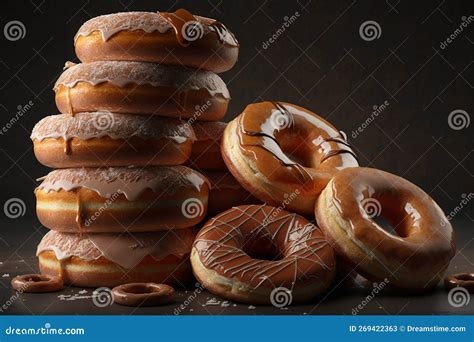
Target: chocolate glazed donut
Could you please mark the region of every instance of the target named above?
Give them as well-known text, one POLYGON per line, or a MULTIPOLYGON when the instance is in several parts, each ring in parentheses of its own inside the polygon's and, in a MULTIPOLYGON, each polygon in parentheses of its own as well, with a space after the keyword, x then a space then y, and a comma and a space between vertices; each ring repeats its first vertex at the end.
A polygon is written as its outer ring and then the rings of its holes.
POLYGON ((316 199, 335 173, 344 168, 358 165, 356 157, 343 134, 322 118, 306 109, 292 104, 279 102, 263 102, 248 105, 242 113, 228 125, 224 133, 222 152, 224 160, 229 170, 248 192, 266 203, 278 206, 285 202, 286 208, 292 211, 306 215, 313 215, 316 199), (291 196, 291 201, 286 200, 291 196))
POLYGON ((253 304, 279 303, 280 290, 287 297, 285 305, 309 300, 329 287, 334 277, 335 265, 334 253, 319 229, 304 218, 281 209, 264 205, 251 205, 235 207, 219 215, 207 222, 196 237, 191 255, 191 261, 195 276, 210 292, 228 299, 253 304))
POLYGON ((239 45, 233 34, 221 23, 215 20, 194 15, 182 8, 173 13, 163 12, 128 12, 105 15, 90 19, 80 28, 75 37, 75 46, 76 54, 82 62, 89 62, 103 60, 141 61, 175 65, 182 65, 193 68, 209 70, 218 73, 231 69, 237 61, 239 45))

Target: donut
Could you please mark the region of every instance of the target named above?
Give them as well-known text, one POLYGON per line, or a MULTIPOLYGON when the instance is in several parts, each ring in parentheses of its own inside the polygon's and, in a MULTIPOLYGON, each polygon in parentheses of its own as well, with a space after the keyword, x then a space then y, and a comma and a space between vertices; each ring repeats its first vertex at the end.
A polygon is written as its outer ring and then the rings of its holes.
POLYGON ((121 305, 137 307, 144 306, 153 306, 164 305, 173 302, 175 294, 174 288, 166 284, 146 283, 131 283, 117 286, 112 289, 114 303, 121 305))
POLYGON ((444 280, 444 284, 446 289, 450 290, 457 287, 462 287, 466 289, 469 293, 474 293, 474 273, 456 273, 458 274, 454 274, 447 276, 444 280))
POLYGON ((90 62, 104 60, 139 61, 175 65, 182 65, 193 68, 209 70, 217 73, 226 71, 232 68, 237 61, 239 50, 239 45, 234 35, 221 23, 216 20, 194 15, 182 8, 173 13, 163 12, 125 12, 99 16, 91 19, 81 26, 74 39, 76 55, 83 62, 90 62))
POLYGON ((49 173, 35 191, 37 202, 36 210, 38 218, 45 227, 62 232, 139 232, 186 228, 198 224, 206 214, 209 187, 206 178, 197 172, 184 166, 151 166, 142 168, 132 167, 88 168, 76 168, 55 170, 49 173))
POLYGON ((245 189, 264 202, 276 206, 284 204, 286 209, 304 215, 313 215, 316 199, 335 173, 344 168, 358 165, 355 155, 347 141, 345 135, 319 116, 306 109, 292 104, 280 102, 262 102, 248 105, 240 115, 228 124, 224 132, 222 147, 223 158, 229 170, 245 189))
POLYGON ((210 187, 209 194, 207 216, 214 216, 236 206, 248 204, 260 204, 261 202, 246 191, 229 172, 220 172, 217 171, 213 172, 204 172, 203 174, 209 181, 210 187))
POLYGON ((157 117, 151 117, 105 112, 95 112, 93 113, 79 113, 72 116, 67 114, 47 116, 36 124, 31 135, 34 145, 34 152, 36 157, 43 165, 53 168, 94 167, 136 165, 134 166, 157 165, 176 165, 183 164, 189 158, 194 137, 193 128, 176 119, 157 117))
POLYGON ((378 282, 384 280, 392 287, 414 291, 428 289, 437 285, 455 252, 454 232, 444 213, 429 195, 415 185, 400 177, 383 171, 369 168, 347 168, 336 174, 319 197, 315 210, 317 221, 329 241, 339 255, 353 266, 361 275, 370 280, 378 282), (377 221, 378 216, 389 222, 396 232, 392 234, 381 227, 377 221))
POLYGON ((168 231, 127 234, 107 233, 87 234, 65 233, 50 231, 44 236, 37 248, 40 270, 43 275, 61 277, 65 284, 88 287, 111 287, 132 282, 156 282, 182 286, 193 280, 189 259, 189 255, 196 232, 194 229, 183 229, 178 231, 168 231))
POLYGON ((193 70, 175 66, 165 66, 151 63, 119 61, 100 61, 88 63, 71 65, 64 71, 55 84, 56 104, 60 112, 66 114, 72 114, 82 112, 106 111, 129 114, 142 114, 181 118, 196 118, 196 120, 209 121, 218 120, 222 118, 226 112, 230 96, 226 86, 220 77, 211 72, 193 70))
POLYGON ((192 146, 191 155, 188 162, 189 166, 195 169, 205 171, 228 171, 221 154, 221 142, 223 134, 227 124, 223 122, 215 121, 217 122, 195 122, 192 126, 194 130, 196 138, 192 146))
POLYGON ((333 280, 335 269, 335 259, 333 250, 324 237, 320 229, 301 216, 278 208, 264 205, 238 206, 224 212, 208 221, 197 235, 191 253, 191 261, 194 274, 198 280, 210 292, 229 300, 253 304, 271 304, 276 305, 304 302, 325 291, 333 280), (281 303, 282 297, 286 297, 285 303, 281 303))
POLYGON ((27 274, 14 277, 11 282, 12 288, 20 293, 37 293, 54 292, 62 290, 64 285, 62 279, 56 276, 51 276, 39 274, 27 274))

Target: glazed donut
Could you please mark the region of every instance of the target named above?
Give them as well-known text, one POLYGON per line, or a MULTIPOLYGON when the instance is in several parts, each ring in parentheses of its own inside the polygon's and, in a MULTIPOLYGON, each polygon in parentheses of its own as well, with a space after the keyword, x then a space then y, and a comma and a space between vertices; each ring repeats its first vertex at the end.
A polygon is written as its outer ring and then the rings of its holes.
POLYGON ((187 164, 192 168, 205 171, 227 171, 227 168, 222 158, 221 151, 221 142, 224 131, 227 125, 226 123, 217 121, 215 122, 195 122, 192 126, 194 130, 196 138, 192 146, 191 155, 187 164))
POLYGON ((51 276, 39 274, 28 274, 16 276, 12 279, 11 284, 13 289, 21 293, 37 293, 54 292, 59 291, 63 289, 64 285, 62 278, 55 276, 51 276))
POLYGON ((183 166, 150 167, 140 168, 128 167, 106 168, 78 168, 55 170, 48 174, 35 191, 37 202, 37 215, 40 221, 45 227, 62 232, 138 232, 185 228, 193 226, 200 222, 206 214, 209 186, 205 177, 193 170, 183 166))
POLYGON ((73 65, 68 67, 59 78, 56 83, 54 89, 56 93, 56 104, 61 113, 70 114, 82 112, 107 111, 130 114, 151 114, 179 118, 194 118, 205 121, 219 120, 223 117, 227 109, 230 96, 226 86, 220 77, 211 72, 194 70, 173 66, 163 66, 158 64, 138 62, 112 61, 105 61, 73 65))
POLYGON ((262 205, 252 205, 235 207, 211 219, 201 230, 196 237, 191 254, 191 261, 194 274, 207 290, 226 299, 253 304, 279 304, 279 295, 288 296, 286 304, 306 301, 325 291, 332 282, 335 269, 335 260, 333 251, 318 228, 299 215, 290 213, 278 208, 262 205))
POLYGON ((313 215, 316 199, 334 174, 341 169, 358 165, 355 155, 343 134, 319 116, 301 107, 287 103, 273 102, 264 102, 248 105, 238 117, 228 124, 223 136, 222 151, 224 160, 229 170, 244 188, 262 201, 279 207, 284 202, 286 209, 305 215, 313 215))
POLYGON ((219 172, 204 172, 203 175, 209 180, 210 186, 208 202, 208 208, 207 215, 214 216, 235 206, 254 204, 260 204, 261 202, 246 191, 229 172, 219 172))
POLYGON ((183 229, 178 231, 170 231, 147 233, 123 234, 104 233, 90 234, 75 234, 50 231, 43 238, 37 248, 37 255, 39 259, 39 266, 42 274, 61 277, 66 284, 88 287, 111 287, 132 282, 155 282, 176 285, 183 285, 193 279, 189 259, 189 255, 196 231, 192 229, 183 229))
POLYGON ((36 124, 31 135, 34 145, 35 156, 43 165, 54 168, 117 166, 132 165, 136 166, 155 165, 177 165, 182 164, 189 158, 194 135, 192 128, 177 119, 120 114, 105 112, 97 112, 93 113, 79 113, 73 116, 67 114, 47 116, 36 124))
POLYGON ((104 15, 91 19, 82 25, 75 37, 75 46, 76 54, 82 62, 89 62, 103 60, 118 60, 152 62, 163 64, 182 65, 198 69, 205 69, 218 73, 231 69, 237 61, 239 50, 239 45, 233 34, 222 24, 213 19, 193 15, 184 9, 180 9, 173 13, 161 12, 128 12, 104 15))
POLYGON ((405 179, 380 170, 365 168, 348 168, 337 173, 319 197, 315 212, 318 223, 335 250, 362 275, 373 282, 387 279, 389 286, 405 289, 420 290, 436 287, 455 252, 454 232, 448 220, 436 203, 422 190, 405 179), (387 219, 398 235, 387 232, 374 220, 378 216, 387 219))

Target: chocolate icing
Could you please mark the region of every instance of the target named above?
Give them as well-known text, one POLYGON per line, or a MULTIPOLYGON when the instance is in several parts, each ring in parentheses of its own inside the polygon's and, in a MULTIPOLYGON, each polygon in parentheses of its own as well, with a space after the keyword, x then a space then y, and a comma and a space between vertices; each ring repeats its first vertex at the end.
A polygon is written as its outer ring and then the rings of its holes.
POLYGON ((210 220, 201 230, 196 238, 194 245, 199 255, 200 260, 207 269, 211 269, 223 276, 234 279, 246 284, 255 289, 260 286, 271 287, 285 286, 290 289, 314 282, 326 282, 331 278, 334 265, 334 256, 331 248, 318 228, 299 215, 290 213, 277 208, 264 205, 237 206, 225 212, 210 220), (274 260, 252 259, 244 250, 252 249, 252 245, 256 250, 269 249, 276 251, 274 260))

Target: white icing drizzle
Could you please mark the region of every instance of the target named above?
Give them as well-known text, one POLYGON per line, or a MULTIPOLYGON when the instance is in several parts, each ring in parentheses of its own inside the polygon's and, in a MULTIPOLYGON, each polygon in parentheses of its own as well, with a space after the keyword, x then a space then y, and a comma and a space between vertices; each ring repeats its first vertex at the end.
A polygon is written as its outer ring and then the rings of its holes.
POLYGON ((61 233, 54 231, 50 231, 46 234, 38 245, 36 254, 37 256, 45 251, 53 251, 58 260, 64 260, 74 256, 87 261, 97 260, 98 258, 103 257, 127 269, 131 269, 143 260, 146 256, 150 256, 158 261, 172 255, 181 257, 189 254, 191 249, 195 234, 195 229, 183 229, 181 230, 146 233, 124 234, 103 233, 89 234, 79 234, 61 233))
MULTIPOLYGON (((109 40, 113 36, 119 32, 124 30, 131 31, 141 30, 147 33, 158 32, 163 34, 172 29, 171 25, 163 18, 159 12, 123 12, 99 16, 91 19, 84 23, 80 28, 74 38, 74 45, 80 36, 89 36, 91 33, 99 31, 104 42, 109 40)), ((205 35, 211 32, 217 33, 224 43, 233 46, 238 46, 238 42, 232 34, 226 30, 219 33, 216 29, 208 26, 216 21, 215 20, 199 16, 195 16, 197 21, 202 24, 203 34, 205 35)))
POLYGON ((41 141, 48 138, 61 138, 66 141, 72 138, 77 138, 85 140, 107 136, 116 139, 127 139, 133 137, 138 137, 144 139, 156 139, 165 138, 170 139, 180 144, 190 140, 195 140, 195 136, 191 127, 180 120, 153 116, 153 117, 105 112, 94 112, 90 113, 78 113, 73 116, 66 114, 48 116, 39 121, 34 127, 30 138, 35 141, 41 141))
POLYGON ((169 87, 176 88, 178 92, 183 92, 191 90, 198 90, 205 89, 213 96, 220 95, 227 99, 230 99, 230 94, 223 80, 217 75, 209 71, 201 70, 194 70, 176 66, 165 66, 153 63, 141 62, 117 61, 99 61, 95 62, 77 64, 66 69, 59 78, 54 87, 55 92, 60 85, 70 88, 74 87, 80 82, 84 82, 95 85, 107 82, 120 87, 130 84, 142 85, 147 84, 157 87, 169 87))
POLYGON ((165 192, 169 194, 174 193, 183 187, 192 188, 198 193, 204 185, 208 186, 208 182, 206 178, 197 172, 189 168, 182 166, 149 166, 144 168, 134 167, 83 168, 62 169, 51 171, 37 188, 46 192, 63 190, 68 191, 80 188, 86 188, 95 191, 102 197, 109 198, 116 193, 123 194, 130 201, 134 200, 148 188, 155 192, 165 192))

